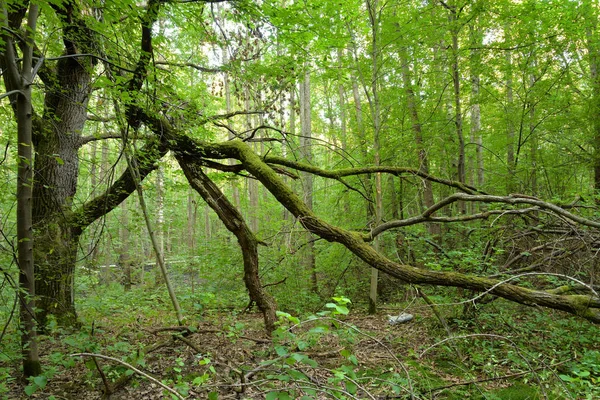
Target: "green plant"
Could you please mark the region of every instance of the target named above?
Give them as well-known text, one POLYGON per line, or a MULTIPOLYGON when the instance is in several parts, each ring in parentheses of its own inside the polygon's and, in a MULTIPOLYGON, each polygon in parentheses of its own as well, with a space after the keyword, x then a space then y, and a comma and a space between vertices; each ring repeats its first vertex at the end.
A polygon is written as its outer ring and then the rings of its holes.
POLYGON ((571 366, 568 373, 559 375, 560 379, 567 383, 568 387, 573 394, 579 397, 587 399, 596 399, 600 397, 600 352, 595 350, 587 350, 583 356, 580 362, 571 366))

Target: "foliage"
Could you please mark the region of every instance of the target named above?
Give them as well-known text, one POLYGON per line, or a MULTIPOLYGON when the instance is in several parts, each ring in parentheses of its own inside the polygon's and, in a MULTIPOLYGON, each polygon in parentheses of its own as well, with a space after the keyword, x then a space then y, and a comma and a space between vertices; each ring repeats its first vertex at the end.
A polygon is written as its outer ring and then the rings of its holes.
MULTIPOLYGON (((147 8, 139 2, 57 2, 39 3, 42 11, 35 39, 41 67, 32 86, 34 109, 41 126, 55 128, 70 118, 49 112, 52 101, 73 94, 46 77, 73 57, 84 69, 89 95, 74 108, 85 107, 86 121, 62 137, 86 140, 73 148, 73 160, 36 143, 36 185, 45 190, 74 188, 62 203, 56 200, 34 230, 36 234, 59 227, 51 238, 40 236, 38 258, 57 268, 67 247, 74 273, 60 282, 73 286, 80 325, 69 328, 52 315, 41 328, 45 370, 23 387, 29 397, 46 391, 56 376, 77 368, 72 352, 102 352, 137 366, 148 367, 148 358, 139 352, 148 344, 147 327, 175 325, 137 198, 108 203, 93 224, 78 227, 70 219, 113 186, 128 169, 123 152, 128 145, 137 155, 155 136, 166 137, 148 122, 154 119, 183 137, 216 146, 235 137, 245 140, 260 157, 283 157, 288 164, 268 163, 297 194, 306 193, 305 170, 313 170, 312 211, 326 222, 352 231, 363 239, 377 228, 376 208, 381 205, 381 222, 404 221, 404 226, 381 233, 375 247, 391 261, 429 271, 494 277, 537 290, 568 290, 589 295, 590 289, 600 276, 597 264, 598 230, 534 207, 476 202, 451 204, 433 214, 452 223, 409 222, 427 211, 427 184, 420 173, 447 180, 460 180, 457 153, 466 152, 466 182, 481 193, 540 198, 596 223, 600 150, 597 3, 590 1, 405 1, 320 1, 155 2, 161 5, 153 25, 151 62, 144 66, 140 21, 147 17, 147 8), (313 135, 310 166, 289 164, 304 159, 300 103, 310 99, 313 135), (365 173, 331 177, 323 173, 375 165, 407 168, 407 173, 365 173), (45 163, 76 170, 72 183, 44 181, 45 163), (310 75, 310 93, 300 101, 299 86, 310 75), (131 89, 138 66, 144 67, 139 90, 131 89), (77 240, 59 235, 83 229, 77 240)), ((259 284, 277 301, 279 325, 273 336, 273 345, 255 353, 255 363, 224 372, 219 354, 195 354, 192 362, 181 353, 168 357, 160 379, 190 398, 196 390, 215 398, 224 375, 244 376, 255 369, 265 383, 251 386, 266 398, 345 397, 441 393, 456 398, 486 394, 486 398, 554 397, 597 398, 600 363, 594 328, 553 311, 523 310, 486 295, 476 295, 465 289, 427 289, 445 317, 415 317, 434 343, 456 336, 494 335, 443 341, 424 357, 425 343, 398 343, 391 353, 400 360, 380 365, 360 357, 360 341, 376 335, 354 326, 353 313, 367 304, 368 267, 345 247, 306 234, 301 219, 294 218, 271 193, 234 161, 201 159, 208 176, 243 215, 259 242, 259 284), (323 353, 331 342, 341 346, 332 364, 308 353, 323 353), (505 387, 487 387, 482 377, 500 378, 496 373, 523 374, 498 381, 505 387), (473 384, 444 388, 448 377, 473 384), (312 254, 315 267, 305 267, 312 254)), ((243 255, 234 236, 226 230, 213 210, 191 188, 173 152, 155 161, 165 170, 162 192, 152 171, 139 182, 164 249, 170 277, 188 321, 215 321, 222 343, 241 343, 249 328, 242 311, 253 307, 243 283, 243 255)), ((0 108, 0 266, 0 274, 0 396, 13 394, 20 328, 15 314, 16 272, 16 122, 5 97, 0 108)), ((415 300, 413 288, 384 275, 380 280, 379 299, 403 307, 415 300)), ((104 363, 100 368, 112 384, 134 374, 127 366, 104 363)), ((458 188, 437 180, 431 186, 431 197, 439 202, 458 188)), ((99 369, 90 358, 82 382, 98 390, 99 369)), ((4 61, 6 36, 22 30, 2 26, 0 54, 4 61)), ((53 130, 37 137, 64 144, 53 130)), ((392 344, 377 336, 378 350, 392 344)), ((5 79, 1 92, 10 91, 5 79)))

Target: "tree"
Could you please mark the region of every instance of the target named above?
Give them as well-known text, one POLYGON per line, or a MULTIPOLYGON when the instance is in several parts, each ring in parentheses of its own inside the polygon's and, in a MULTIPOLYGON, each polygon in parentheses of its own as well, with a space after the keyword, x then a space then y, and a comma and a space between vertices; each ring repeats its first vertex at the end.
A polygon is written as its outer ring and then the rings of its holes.
POLYGON ((32 183, 33 179, 32 168, 33 163, 32 116, 32 87, 34 79, 33 52, 38 14, 38 6, 33 4, 29 7, 24 35, 17 44, 7 32, 9 31, 10 21, 14 16, 9 14, 7 6, 4 2, 0 2, 0 27, 2 31, 0 42, 3 46, 0 65, 7 70, 4 75, 12 90, 8 91, 17 121, 18 163, 17 192, 17 261, 19 268, 19 296, 21 327, 21 345, 23 356, 23 372, 25 379, 41 374, 41 365, 38 353, 37 334, 37 325, 35 317, 35 303, 34 244, 32 217, 32 183), (17 45, 22 51, 22 62, 20 70, 17 58, 17 45))
MULTIPOLYGON (((199 16, 215 24, 211 1, 171 2, 151 0, 144 6, 131 2, 105 4, 100 11, 71 0, 43 6, 43 22, 60 32, 61 42, 55 42, 56 30, 41 31, 34 59, 39 60, 39 91, 34 97, 32 129, 35 152, 33 194, 34 255, 40 324, 44 325, 49 314, 55 314, 61 325, 76 323, 72 291, 79 241, 85 228, 123 202, 154 169, 169 149, 194 188, 238 241, 244 261, 244 277, 251 297, 264 314, 268 330, 274 328, 275 302, 258 280, 258 219, 243 220, 234 189, 220 184, 234 174, 262 186, 314 236, 341 244, 376 271, 383 271, 405 282, 460 287, 500 296, 515 301, 560 309, 597 321, 598 298, 594 295, 572 295, 529 289, 501 280, 398 263, 386 246, 369 246, 385 239, 385 232, 417 224, 463 223, 495 216, 525 215, 540 209, 595 230, 596 222, 536 198, 485 194, 503 186, 498 174, 488 174, 484 188, 467 185, 463 131, 469 128, 462 106, 470 85, 461 78, 460 51, 471 41, 461 23, 468 23, 468 5, 457 2, 410 2, 405 9, 397 3, 351 2, 332 15, 332 2, 312 0, 305 4, 274 1, 259 3, 242 1, 224 5, 217 26, 186 23, 199 16), (313 152, 313 160, 302 156, 283 127, 276 127, 270 109, 300 76, 300 65, 311 64, 311 82, 321 89, 339 51, 351 47, 355 58, 344 67, 353 68, 354 129, 348 129, 343 159, 327 149, 313 152), (127 169, 103 192, 88 201, 78 200, 79 149, 89 142, 126 137, 140 176, 127 169), (281 176, 293 179, 299 175, 323 177, 314 181, 314 197, 335 183, 335 193, 350 192, 349 210, 367 207, 371 214, 348 222, 352 227, 339 227, 332 212, 302 201, 281 176), (413 205, 406 207, 407 218, 395 219, 388 206, 398 199, 383 189, 382 176, 386 173, 418 188, 425 179, 426 210, 413 205), (106 96, 104 134, 86 136, 94 106, 91 97, 106 96), (235 43, 235 49, 218 68, 205 67, 213 60, 197 50, 207 44, 221 49, 235 43), (488 210, 453 216, 452 206, 469 202, 496 205, 488 210), (225 90, 225 99, 207 89, 221 85, 225 90), (363 113, 361 96, 368 96, 370 113, 363 113), (443 46, 445 31, 440 26, 450 28, 450 46, 443 46), (247 103, 236 112, 231 97, 247 103), (418 161, 419 168, 401 167, 407 160, 418 161), (397 20, 406 21, 399 38, 397 20), (279 41, 275 50, 268 45, 272 38, 279 41), (366 221, 373 216, 373 221, 367 234, 366 221), (107 40, 114 34, 122 45, 107 40), (190 70, 200 74, 190 80, 190 70), (178 43, 175 51, 166 43, 178 43), (446 54, 450 65, 442 65, 446 54), (445 113, 452 108, 452 119, 445 113), (429 27, 415 34, 421 26, 429 27)), ((477 72, 478 59, 471 62, 473 80, 470 93, 480 106, 470 110, 481 115, 470 120, 472 133, 484 132, 479 149, 486 149, 488 171, 505 169, 506 135, 499 121, 506 117, 501 99, 506 99, 505 52, 493 50, 506 44, 493 34, 506 25, 501 15, 487 20, 472 46, 483 46, 481 38, 490 37, 481 53, 488 66, 477 72)), ((512 53, 515 68, 546 68, 547 81, 537 80, 535 86, 548 88, 538 98, 557 102, 545 114, 539 102, 529 117, 543 121, 548 131, 559 137, 566 118, 556 116, 568 102, 557 56, 545 63, 523 62, 521 53, 512 53)), ((563 165, 565 139, 556 140, 548 134, 535 159, 551 161, 551 173, 559 176, 569 169, 563 165)), ((4 18, 9 26, 4 37, 18 40, 26 5, 21 3, 4 18)), ((332 136, 317 131, 325 124, 321 108, 311 113, 311 143, 329 142, 332 136)), ((513 107, 523 110, 531 103, 514 84, 513 107)), ((258 204, 258 186, 251 192, 253 212, 268 206, 266 199, 258 204)), ((20 86, 4 73, 5 90, 15 96, 20 86)), ((516 139, 515 157, 526 142, 525 136, 516 139)), ((587 151, 582 133, 573 141, 587 151)), ((7 68, 7 46, 3 47, 2 70, 7 68)), ((315 98, 330 91, 309 89, 315 98)), ((525 10, 525 6, 510 4, 510 11, 525 10)), ((549 54, 560 54, 564 49, 557 44, 549 54)), ((558 194, 565 195, 572 189, 563 184, 558 194)), ((583 114, 583 104, 568 109, 583 114)))

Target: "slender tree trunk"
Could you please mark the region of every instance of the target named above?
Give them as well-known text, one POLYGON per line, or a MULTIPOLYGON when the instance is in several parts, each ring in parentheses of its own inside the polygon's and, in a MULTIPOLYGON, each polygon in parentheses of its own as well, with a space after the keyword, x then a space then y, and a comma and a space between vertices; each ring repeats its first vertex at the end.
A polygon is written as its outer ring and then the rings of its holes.
POLYGON ((19 287, 18 292, 20 307, 22 365, 24 378, 28 378, 41 374, 41 365, 38 352, 36 313, 36 295, 34 263, 35 258, 34 249, 34 233, 32 203, 33 163, 33 152, 32 93, 31 86, 33 82, 32 64, 33 52, 33 37, 35 33, 38 14, 38 6, 34 4, 30 5, 27 21, 27 25, 21 45, 22 55, 21 69, 19 72, 15 45, 11 36, 5 34, 9 29, 8 11, 5 4, 0 2, 0 38, 3 43, 4 48, 0 48, 3 59, 1 65, 7 67, 3 71, 7 88, 17 88, 15 112, 17 119, 17 147, 18 162, 17 185, 17 258, 19 269, 19 287))
MULTIPOLYGON (((92 268, 96 267, 98 259, 100 247, 102 228, 99 223, 94 222, 88 230, 88 235, 89 239, 88 250, 86 256, 86 264, 92 268)), ((90 197, 92 198, 97 195, 99 182, 98 175, 98 153, 97 148, 98 143, 96 141, 92 141, 90 151, 90 197)))
MULTIPOLYGON (((454 121, 458 143, 457 174, 459 182, 466 183, 465 150, 462 115, 461 93, 459 63, 459 52, 458 35, 459 31, 457 9, 456 5, 452 5, 449 16, 450 28, 452 35, 452 41, 451 50, 452 58, 451 67, 454 95, 454 121)), ((466 204, 463 202, 458 202, 459 212, 466 213, 466 204)))
MULTIPOLYGON (((340 77, 338 83, 338 95, 340 126, 340 136, 341 148, 345 157, 347 148, 347 122, 346 101, 346 97, 345 90, 342 77, 340 77)), ((338 64, 340 67, 340 71, 342 68, 343 50, 338 48, 338 64)))
MULTIPOLYGON (((412 82, 412 78, 406 48, 401 48, 400 53, 400 58, 403 82, 406 94, 407 104, 408 111, 410 115, 416 148, 418 156, 419 170, 424 173, 430 174, 430 169, 428 156, 423 144, 422 126, 420 120, 415 96, 412 82)), ((426 208, 431 208, 434 204, 433 188, 430 180, 422 179, 423 186, 422 187, 423 197, 426 208)), ((438 224, 427 224, 428 231, 432 236, 437 237, 442 233, 438 224)))
POLYGON ((157 265, 162 275, 162 281, 166 287, 178 321, 179 326, 183 325, 184 321, 181 309, 177 298, 174 289, 171 284, 165 262, 164 254, 161 253, 164 251, 164 242, 162 250, 156 234, 152 228, 152 224, 143 194, 143 190, 141 185, 142 179, 141 168, 138 162, 130 153, 129 148, 130 144, 125 140, 123 141, 125 158, 127 162, 127 168, 132 177, 138 197, 139 204, 154 251, 157 257, 157 265))
POLYGON ((119 258, 119 265, 122 274, 121 281, 125 291, 130 291, 132 286, 131 267, 130 243, 128 206, 128 202, 126 199, 121 205, 121 214, 119 230, 120 232, 120 242, 121 242, 119 258))
MULTIPOLYGON (((536 112, 535 105, 531 103, 529 111, 529 137, 530 145, 531 175, 530 179, 531 189, 531 193, 534 197, 538 195, 537 170, 537 149, 538 145, 537 134, 535 131, 536 127, 536 112)), ((530 76, 530 84, 532 88, 535 83, 535 77, 532 73, 530 76)))
MULTIPOLYGON (((156 176, 156 226, 155 230, 156 240, 158 248, 155 252, 156 262, 157 267, 165 263, 164 257, 165 251, 164 222, 164 166, 159 165, 156 176), (162 257, 164 258, 162 260, 158 259, 162 257)), ((164 284, 163 275, 159 267, 155 272, 155 286, 157 287, 164 284)))
POLYGON ((481 129, 481 114, 479 101, 480 85, 480 75, 481 56, 479 50, 475 50, 482 45, 482 35, 478 28, 471 28, 471 44, 472 48, 470 56, 471 94, 471 119, 470 142, 475 152, 471 151, 470 162, 470 184, 473 186, 477 185, 480 188, 483 184, 483 163, 481 129))
POLYGON ((586 17, 586 36, 589 62, 590 80, 592 90, 590 112, 590 118, 592 121, 593 134, 592 145, 594 152, 592 159, 594 182, 594 188, 596 192, 595 200, 597 204, 600 204, 600 41, 598 31, 598 15, 597 8, 591 0, 584 1, 584 14, 586 17))
POLYGON ((514 100, 513 92, 512 63, 512 58, 511 54, 507 52, 506 57, 507 66, 506 85, 506 100, 507 104, 506 108, 507 128, 507 146, 506 144, 508 174, 507 185, 507 191, 512 192, 516 190, 515 183, 515 171, 516 167, 515 162, 514 146, 515 134, 515 126, 513 120, 514 100))
MULTIPOLYGON (((251 230, 256 233, 259 229, 259 225, 258 214, 259 210, 258 189, 258 185, 255 179, 249 178, 247 181, 249 201, 249 209, 248 213, 249 217, 249 225, 251 230)), ((248 113, 250 111, 250 91, 247 85, 244 90, 245 104, 245 109, 248 113)), ((252 128, 252 123, 251 116, 248 114, 246 116, 246 129, 249 130, 252 128)), ((255 144, 253 143, 253 147, 255 150, 255 144)))
MULTIPOLYGON (((303 160, 308 164, 312 164, 312 139, 311 116, 311 101, 310 72, 307 65, 305 67, 304 79, 300 84, 301 133, 300 142, 300 148, 303 160)), ((303 264, 306 271, 310 274, 311 288, 314 293, 318 293, 318 282, 316 270, 316 264, 314 247, 314 243, 311 239, 312 234, 308 233, 305 235, 307 243, 304 250, 303 259, 303 264)), ((311 173, 301 172, 303 188, 303 199, 306 205, 312 210, 313 208, 313 177, 311 173)))
MULTIPOLYGON (((340 136, 341 148, 343 157, 347 157, 347 122, 346 101, 346 97, 345 90, 342 77, 340 77, 338 83, 338 100, 340 112, 339 111, 340 125, 340 136)), ((349 216, 350 210, 350 204, 347 195, 344 195, 343 202, 343 208, 345 216, 349 216)), ((338 65, 340 66, 340 70, 342 70, 342 66, 343 50, 338 48, 338 65)))
MULTIPOLYGON (((373 141, 374 165, 381 166, 381 145, 380 136, 382 128, 381 115, 381 108, 378 89, 380 52, 379 43, 379 14, 380 12, 378 0, 366 0, 371 28, 371 51, 372 71, 369 88, 371 95, 369 102, 373 123, 374 134, 373 141)), ((382 223, 383 215, 383 197, 382 190, 381 173, 375 173, 375 198, 374 227, 378 226, 382 223)), ((377 310, 378 275, 379 270, 375 268, 371 268, 371 272, 369 298, 369 314, 375 314, 377 310)), ((381 245, 380 238, 376 238, 373 244, 376 251, 380 251, 381 245)))
MULTIPOLYGON (((355 110, 357 126, 357 135, 362 146, 359 146, 363 162, 367 163, 369 158, 366 144, 367 142, 365 127, 363 117, 362 103, 358 84, 356 79, 354 78, 352 87, 353 97, 355 106, 355 110)), ((371 220, 374 213, 374 209, 372 201, 372 178, 371 174, 365 174, 363 180, 363 185, 365 189, 365 193, 368 200, 366 203, 366 216, 367 222, 371 220)))
MULTIPOLYGON (((110 283, 111 276, 109 266, 111 263, 111 256, 112 240, 111 235, 102 235, 102 252, 101 263, 105 266, 101 272, 101 281, 107 285, 110 283)), ((101 181, 109 188, 109 177, 108 177, 110 168, 109 161, 109 145, 108 141, 103 141, 101 148, 101 158, 100 173, 101 181)), ((102 222, 107 227, 111 218, 111 214, 106 214, 102 222)))
MULTIPOLYGON (((230 114, 232 110, 231 101, 231 94, 229 78, 229 74, 226 70, 223 74, 225 98, 226 102, 226 114, 230 114)), ((238 186, 237 182, 233 181, 231 183, 232 197, 234 206, 240 209, 240 195, 238 186)), ((228 55, 227 48, 226 46, 222 48, 222 53, 223 65, 227 65, 229 61, 229 57, 228 55)), ((230 131, 228 135, 229 139, 231 140, 235 138, 234 134, 230 131)), ((235 160, 231 160, 229 162, 231 166, 235 160)), ((229 124, 229 121, 226 123, 229 124)))
MULTIPOLYGON (((505 81, 506 91, 506 104, 505 111, 507 127, 506 136, 506 152, 507 174, 507 180, 506 187, 508 193, 518 191, 516 185, 516 166, 514 145, 515 139, 514 108, 513 82, 512 59, 512 55, 510 51, 507 51, 505 55, 506 69, 505 81)), ((507 45, 510 46, 509 37, 510 39, 511 26, 507 24, 504 29, 507 45)))
POLYGON ((196 224, 197 204, 194 198, 192 187, 188 188, 187 205, 187 219, 186 223, 187 239, 188 254, 193 255, 195 251, 196 239, 196 224))

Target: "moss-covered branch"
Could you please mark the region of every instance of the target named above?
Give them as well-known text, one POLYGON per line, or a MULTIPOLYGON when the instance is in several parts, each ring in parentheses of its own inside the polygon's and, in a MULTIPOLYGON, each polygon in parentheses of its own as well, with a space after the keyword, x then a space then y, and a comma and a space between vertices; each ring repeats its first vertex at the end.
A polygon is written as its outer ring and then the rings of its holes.
POLYGON ((280 165, 300 171, 311 173, 315 175, 340 181, 345 177, 379 173, 385 173, 397 176, 408 175, 412 175, 450 187, 455 188, 469 194, 485 193, 472 186, 460 182, 440 178, 416 169, 404 167, 384 166, 376 166, 330 170, 325 170, 312 165, 302 163, 290 160, 277 156, 267 155, 262 159, 268 164, 280 165))
MULTIPOLYGON (((131 195, 135 191, 136 187, 135 178, 130 174, 130 169, 126 169, 120 177, 102 194, 86 203, 78 210, 74 212, 72 219, 73 223, 81 232, 94 221, 110 212, 131 195)), ((157 163, 168 151, 166 146, 157 140, 152 140, 134 154, 136 160, 139 167, 140 180, 142 180, 158 167, 157 163)))

